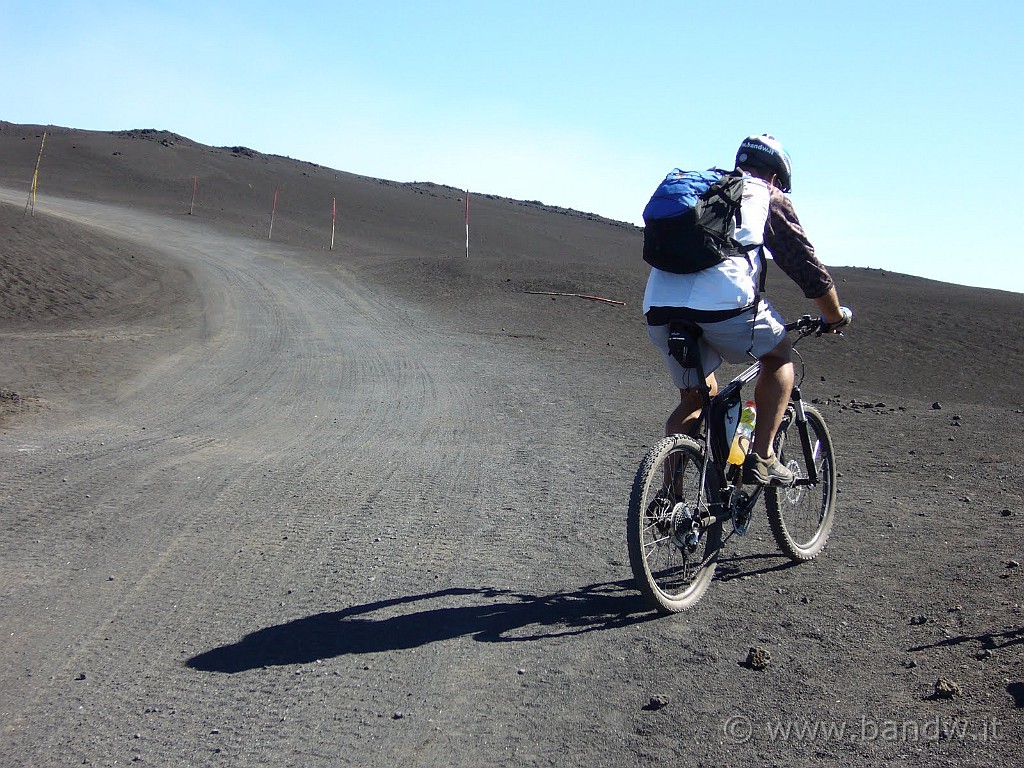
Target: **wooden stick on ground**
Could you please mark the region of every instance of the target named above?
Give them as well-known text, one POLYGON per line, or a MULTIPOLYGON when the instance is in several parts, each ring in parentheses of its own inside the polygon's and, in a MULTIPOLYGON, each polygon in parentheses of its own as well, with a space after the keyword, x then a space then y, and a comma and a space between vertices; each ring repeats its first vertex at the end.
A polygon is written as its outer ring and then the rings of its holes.
POLYGON ((583 299, 605 303, 618 306, 625 306, 625 302, 591 295, 576 293, 553 292, 547 291, 522 291, 527 294, 540 295, 560 296, 575 297, 583 299))

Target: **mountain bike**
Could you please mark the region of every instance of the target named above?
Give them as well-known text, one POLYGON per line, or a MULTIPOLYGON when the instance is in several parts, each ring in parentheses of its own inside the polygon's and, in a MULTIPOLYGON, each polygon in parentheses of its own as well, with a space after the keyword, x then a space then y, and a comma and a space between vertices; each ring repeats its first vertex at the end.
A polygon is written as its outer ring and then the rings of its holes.
POLYGON ((733 535, 747 534, 755 506, 763 495, 770 529, 780 550, 796 563, 812 560, 825 548, 834 521, 837 471, 833 442, 821 412, 802 400, 800 387, 807 371, 795 344, 810 335, 819 336, 831 328, 821 319, 806 315, 784 327, 797 335, 793 342, 795 362, 800 362, 800 373, 772 447, 781 462, 795 474, 793 486, 743 486, 741 466, 728 461, 742 400, 742 388, 760 374, 760 363, 752 364, 712 397, 706 382, 699 349, 700 326, 682 320, 670 324, 669 350, 684 367, 698 369, 702 410, 691 436, 679 434, 666 437, 649 449, 635 476, 629 501, 627 540, 630 563, 638 589, 661 613, 675 613, 693 606, 709 588, 725 541, 733 535), (724 535, 727 522, 732 530, 724 535))

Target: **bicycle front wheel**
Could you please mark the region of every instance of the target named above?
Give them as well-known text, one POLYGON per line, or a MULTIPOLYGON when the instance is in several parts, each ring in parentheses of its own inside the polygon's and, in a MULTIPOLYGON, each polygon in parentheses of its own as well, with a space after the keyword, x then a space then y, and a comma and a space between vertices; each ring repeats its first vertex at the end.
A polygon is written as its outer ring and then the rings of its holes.
POLYGON ((710 515, 708 492, 699 493, 700 478, 705 459, 702 447, 690 437, 676 435, 665 438, 651 448, 638 469, 631 492, 628 515, 627 540, 630 562, 637 587, 660 613, 674 613, 689 608, 701 598, 710 584, 716 568, 722 540, 722 523, 710 515))
POLYGON ((792 407, 788 408, 775 442, 775 451, 780 461, 796 475, 796 483, 790 487, 765 487, 765 498, 770 528, 779 547, 790 559, 800 562, 814 559, 825 548, 833 523, 835 510, 837 470, 832 439, 822 416, 814 407, 805 406, 807 434, 805 442, 792 407), (813 465, 816 482, 811 482, 809 468, 813 465))

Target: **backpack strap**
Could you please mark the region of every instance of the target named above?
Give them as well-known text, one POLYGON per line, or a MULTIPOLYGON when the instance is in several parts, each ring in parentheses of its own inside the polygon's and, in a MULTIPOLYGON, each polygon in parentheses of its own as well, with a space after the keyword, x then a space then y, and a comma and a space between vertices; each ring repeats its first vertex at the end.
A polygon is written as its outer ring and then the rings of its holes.
POLYGON ((755 303, 759 300, 760 294, 765 291, 767 272, 767 260, 764 254, 764 243, 748 246, 744 246, 741 251, 747 259, 753 272, 753 263, 749 254, 757 248, 761 269, 755 296, 755 303))
MULTIPOLYGON (((753 273, 754 266, 750 254, 754 249, 759 249, 758 256, 760 260, 761 270, 758 284, 755 288, 754 306, 760 301, 760 294, 765 291, 767 271, 767 262, 764 252, 764 241, 760 243, 749 245, 737 245, 736 250, 746 257, 753 273)), ((735 218, 737 229, 742 225, 741 209, 742 205, 737 203, 735 213, 735 218)), ((745 176, 744 172, 737 168, 732 171, 726 172, 726 175, 741 178, 745 176)))
MULTIPOLYGON (((735 219, 736 227, 738 228, 742 226, 742 194, 740 199, 735 206, 735 219)), ((727 174, 736 178, 742 178, 744 173, 737 168, 727 174)))
POLYGON ((743 172, 736 169, 732 171, 725 171, 717 168, 712 170, 722 174, 721 178, 707 191, 710 193, 707 198, 708 201, 715 197, 720 198, 732 209, 732 214, 737 228, 742 227, 741 200, 734 201, 726 194, 725 190, 728 185, 728 181, 743 178, 743 172))

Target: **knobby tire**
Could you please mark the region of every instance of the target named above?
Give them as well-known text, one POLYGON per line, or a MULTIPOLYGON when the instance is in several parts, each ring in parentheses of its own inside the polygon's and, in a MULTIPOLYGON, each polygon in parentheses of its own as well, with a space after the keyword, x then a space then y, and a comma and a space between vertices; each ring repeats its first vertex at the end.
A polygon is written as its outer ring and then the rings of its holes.
POLYGON ((658 611, 666 614, 679 612, 693 606, 706 592, 714 575, 722 543, 722 524, 720 520, 710 523, 709 501, 717 500, 717 489, 708 488, 700 497, 700 509, 695 509, 701 469, 705 460, 703 447, 691 438, 679 434, 661 440, 648 451, 636 474, 630 497, 627 528, 627 543, 631 567, 637 588, 658 611), (695 551, 689 552, 673 535, 673 521, 684 514, 691 519, 695 513, 703 522, 700 542, 695 551))
MULTIPOLYGON (((836 501, 836 483, 837 473, 834 448, 829 431, 820 412, 810 406, 805 406, 808 436, 817 470, 817 483, 813 485, 796 485, 792 487, 769 487, 764 490, 769 525, 778 546, 791 559, 800 563, 816 558, 826 546, 834 520, 836 501)), ((809 477, 802 440, 791 405, 776 438, 775 450, 781 461, 801 480, 809 477)))

